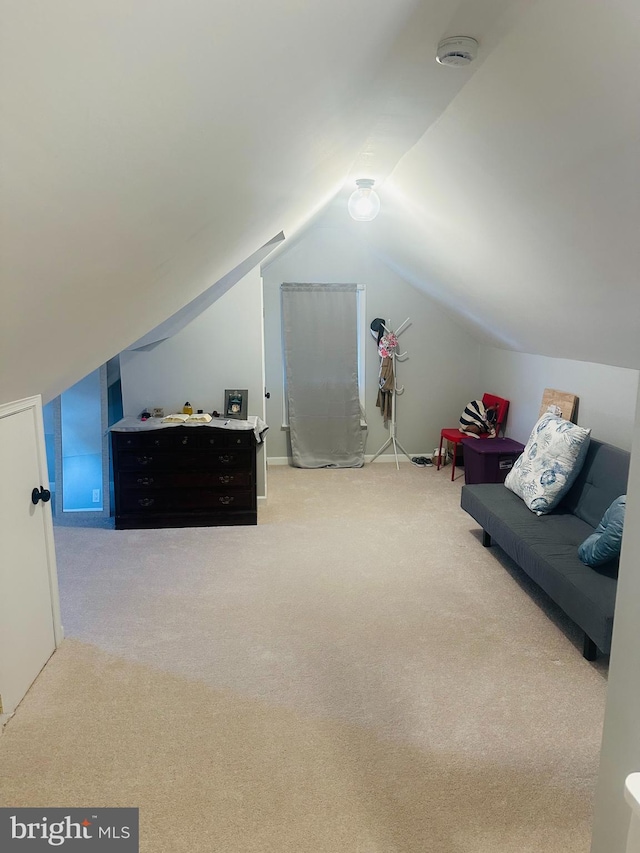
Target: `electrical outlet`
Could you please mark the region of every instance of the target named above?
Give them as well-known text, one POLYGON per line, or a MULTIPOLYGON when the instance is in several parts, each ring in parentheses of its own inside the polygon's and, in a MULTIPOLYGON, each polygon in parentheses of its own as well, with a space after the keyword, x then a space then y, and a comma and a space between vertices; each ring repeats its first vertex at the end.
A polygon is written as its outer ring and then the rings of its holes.
POLYGON ((92 501, 96 503, 100 502, 100 489, 93 489, 93 494, 92 501))

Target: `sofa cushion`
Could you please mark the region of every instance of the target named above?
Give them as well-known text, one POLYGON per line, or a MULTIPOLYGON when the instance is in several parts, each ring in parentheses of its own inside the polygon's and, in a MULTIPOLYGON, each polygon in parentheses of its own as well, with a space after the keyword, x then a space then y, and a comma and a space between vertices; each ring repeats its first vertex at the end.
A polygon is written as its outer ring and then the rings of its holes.
POLYGON ((525 448, 506 478, 505 486, 521 498, 529 509, 539 515, 548 513, 555 508, 571 487, 582 466, 588 449, 591 430, 580 427, 553 414, 545 413, 535 425, 525 448))
POLYGON ((626 504, 626 494, 615 500, 609 507, 595 530, 580 546, 578 550, 578 556, 582 562, 591 567, 601 566, 615 559, 620 555, 626 504))
POLYGON ((528 548, 519 565, 552 599, 572 620, 581 627, 603 652, 608 653, 610 649, 617 585, 616 579, 597 572, 580 562, 574 545, 547 542, 534 548, 528 548))
POLYGON ((463 485, 461 497, 461 507, 472 516, 503 550, 533 580, 581 627, 603 652, 608 653, 610 649, 616 590, 615 578, 586 566, 578 559, 578 547, 594 528, 561 506, 550 514, 538 516, 529 511, 523 501, 501 484, 463 485))
POLYGON ((619 496, 626 493, 630 456, 629 452, 592 438, 587 453, 582 469, 570 490, 562 501, 561 505, 589 524, 592 528, 596 528, 610 504, 619 496))

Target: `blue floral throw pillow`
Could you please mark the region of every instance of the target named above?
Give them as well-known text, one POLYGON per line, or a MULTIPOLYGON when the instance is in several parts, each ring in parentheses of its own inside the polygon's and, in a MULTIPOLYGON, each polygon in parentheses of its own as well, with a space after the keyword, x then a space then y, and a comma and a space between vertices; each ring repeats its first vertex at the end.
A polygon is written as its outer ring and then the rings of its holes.
POLYGON ((545 413, 535 425, 525 448, 506 478, 505 485, 523 500, 529 509, 540 516, 554 509, 570 488, 582 467, 589 444, 591 430, 579 426, 550 413, 545 413))
POLYGON ((580 546, 578 550, 579 560, 591 567, 598 567, 614 559, 620 555, 626 505, 626 494, 613 501, 605 513, 597 528, 580 546))

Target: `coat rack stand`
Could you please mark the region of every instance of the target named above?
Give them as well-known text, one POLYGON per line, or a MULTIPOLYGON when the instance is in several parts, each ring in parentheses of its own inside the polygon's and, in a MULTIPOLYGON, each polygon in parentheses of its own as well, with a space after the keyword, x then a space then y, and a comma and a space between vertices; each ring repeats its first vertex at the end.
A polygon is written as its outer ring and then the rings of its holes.
MULTIPOLYGON (((397 438, 396 434, 397 430, 396 397, 404 392, 404 386, 398 387, 396 379, 396 362, 405 360, 407 356, 407 352, 397 353, 397 347, 394 347, 391 356, 393 364, 393 384, 391 406, 391 419, 389 423, 390 434, 388 438, 371 459, 371 463, 385 450, 392 444, 393 448, 397 470, 399 470, 398 450, 406 456, 411 461, 410 456, 400 443, 397 438)), ((407 318, 398 328, 396 332, 392 332, 390 328, 383 324, 383 327, 387 333, 392 334, 398 339, 402 332, 405 331, 410 318, 407 318)))

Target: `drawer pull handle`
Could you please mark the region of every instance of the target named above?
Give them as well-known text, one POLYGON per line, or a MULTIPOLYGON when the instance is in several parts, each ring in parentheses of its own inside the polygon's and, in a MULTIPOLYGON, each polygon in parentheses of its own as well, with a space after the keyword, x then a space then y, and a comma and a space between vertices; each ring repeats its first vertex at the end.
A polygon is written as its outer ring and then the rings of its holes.
POLYGON ((142 507, 146 508, 152 506, 155 502, 154 498, 142 498, 138 500, 138 504, 142 507))
POLYGON ((235 500, 233 496, 224 495, 226 496, 220 496, 218 501, 224 505, 228 505, 235 500))
POLYGON ((218 478, 220 483, 224 484, 228 484, 234 479, 233 476, 229 475, 220 475, 218 478))
POLYGON ((136 479, 139 485, 148 486, 152 485, 154 481, 152 477, 144 477, 136 479))
POLYGON ((233 461, 234 457, 234 456, 230 454, 225 454, 227 455, 222 455, 218 457, 219 462, 224 463, 229 463, 233 461))
POLYGON ((151 456, 137 456, 136 458, 139 464, 142 465, 146 465, 153 461, 153 457, 151 456))
POLYGON ((189 436, 185 436, 181 439, 181 443, 183 446, 188 444, 189 440, 189 436))

